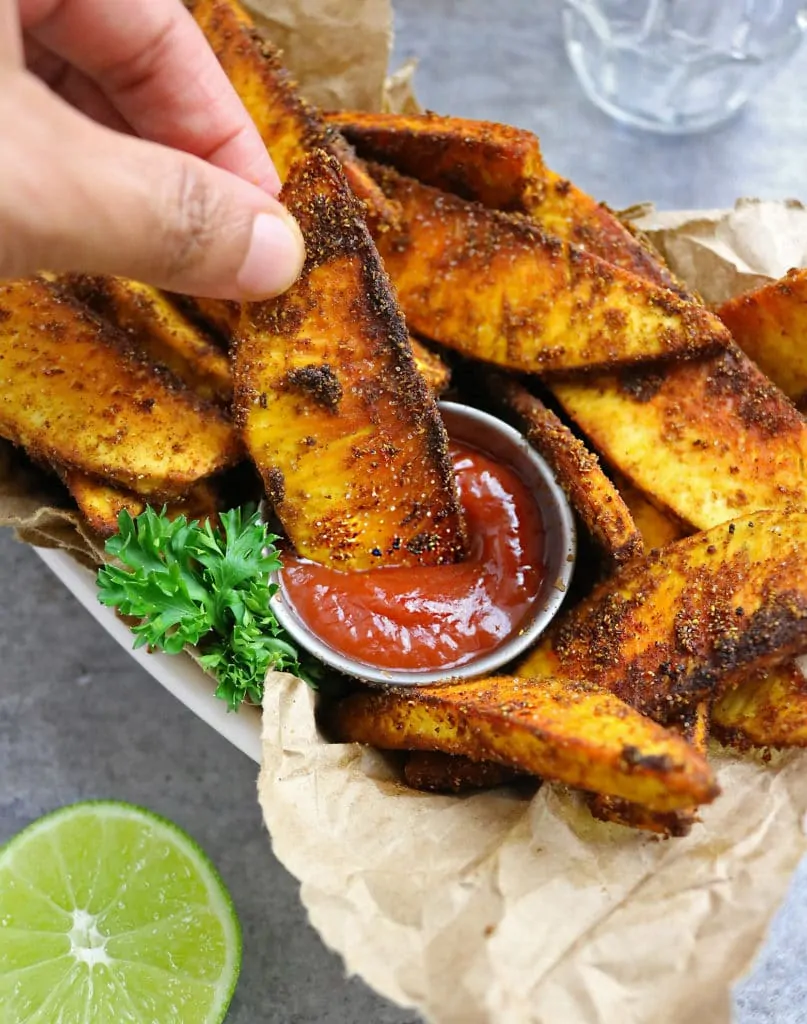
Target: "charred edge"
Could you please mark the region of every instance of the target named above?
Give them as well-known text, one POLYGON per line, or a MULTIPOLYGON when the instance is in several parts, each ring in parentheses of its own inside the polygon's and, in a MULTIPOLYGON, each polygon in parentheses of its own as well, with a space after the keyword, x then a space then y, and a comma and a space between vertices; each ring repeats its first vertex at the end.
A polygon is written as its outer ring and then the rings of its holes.
POLYGON ((320 365, 310 365, 290 370, 280 381, 280 388, 296 390, 310 397, 319 405, 332 412, 337 411, 343 395, 342 385, 328 363, 320 365))
POLYGON ((689 834, 695 819, 693 811, 653 812, 644 807, 621 798, 594 794, 589 797, 588 803, 592 816, 598 820, 676 838, 680 838, 689 834))
POLYGON ((265 482, 267 497, 275 506, 283 502, 285 498, 285 480, 283 472, 279 469, 274 467, 268 470, 265 475, 265 482))
MULTIPOLYGON (((780 595, 769 605, 761 608, 750 617, 739 636, 733 634, 716 638, 711 651, 703 652, 694 663, 689 659, 661 664, 657 672, 653 693, 637 702, 639 709, 666 723, 680 716, 683 709, 691 707, 692 703, 715 694, 723 681, 733 673, 794 655, 807 649, 807 603, 799 592, 780 595)), ((624 676, 627 682, 635 673, 628 669, 624 676)), ((640 686, 634 691, 641 696, 642 690, 640 686)))
POLYGON ((734 401, 740 419, 747 428, 756 430, 764 435, 773 437, 804 426, 803 417, 776 386, 762 374, 737 346, 732 345, 716 362, 706 382, 706 394, 722 397, 728 397, 734 401))
POLYGON ((632 745, 625 745, 621 751, 620 760, 623 766, 630 772, 637 769, 645 772, 667 774, 674 770, 675 765, 671 757, 665 754, 657 755, 643 755, 640 749, 632 745))

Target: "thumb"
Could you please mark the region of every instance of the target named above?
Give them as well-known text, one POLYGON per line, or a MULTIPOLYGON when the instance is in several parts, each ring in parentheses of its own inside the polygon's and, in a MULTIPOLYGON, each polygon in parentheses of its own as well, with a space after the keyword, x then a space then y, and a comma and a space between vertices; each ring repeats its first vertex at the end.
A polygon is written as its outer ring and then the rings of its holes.
POLYGON ((0 277, 19 277, 41 270, 105 273, 129 277, 185 294, 241 300, 267 297, 285 291, 299 275, 305 255, 302 237, 294 220, 277 201, 260 188, 188 154, 106 129, 75 111, 25 72, 0 72, 0 123, 4 137, 0 176, 0 277))

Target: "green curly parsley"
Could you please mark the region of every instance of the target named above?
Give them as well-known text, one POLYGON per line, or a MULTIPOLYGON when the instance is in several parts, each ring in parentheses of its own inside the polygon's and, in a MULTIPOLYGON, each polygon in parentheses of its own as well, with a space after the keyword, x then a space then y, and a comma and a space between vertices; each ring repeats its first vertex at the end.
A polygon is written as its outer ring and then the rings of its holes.
POLYGON ((267 670, 285 671, 298 675, 316 688, 322 669, 309 659, 304 664, 278 624, 269 603, 277 588, 269 576, 282 565, 272 535, 253 509, 235 509, 220 515, 221 526, 189 522, 183 515, 172 520, 150 507, 135 519, 125 510, 118 518, 119 532, 107 541, 106 552, 125 566, 108 565, 98 571, 99 601, 141 621, 131 629, 135 635, 135 649, 145 645, 176 655, 188 645, 199 646, 201 665, 217 678, 216 694, 234 711, 247 698, 260 705, 267 670))

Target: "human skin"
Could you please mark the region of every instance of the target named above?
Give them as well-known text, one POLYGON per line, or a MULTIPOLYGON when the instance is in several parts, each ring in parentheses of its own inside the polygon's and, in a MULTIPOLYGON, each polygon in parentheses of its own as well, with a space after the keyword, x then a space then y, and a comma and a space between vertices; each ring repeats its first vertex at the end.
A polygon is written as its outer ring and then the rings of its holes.
POLYGON ((0 278, 22 277, 41 270, 116 274, 187 294, 240 300, 263 298, 285 291, 299 275, 305 253, 298 227, 276 198, 281 184, 263 143, 197 26, 179 0, 0 0, 0 278))

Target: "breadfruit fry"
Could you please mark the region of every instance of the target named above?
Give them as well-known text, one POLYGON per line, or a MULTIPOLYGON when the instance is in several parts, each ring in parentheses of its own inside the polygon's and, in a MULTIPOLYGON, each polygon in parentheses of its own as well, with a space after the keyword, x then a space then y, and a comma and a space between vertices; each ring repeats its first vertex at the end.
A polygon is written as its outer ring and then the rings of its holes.
POLYGON ((232 395, 232 380, 227 356, 216 343, 182 313, 167 296, 151 286, 123 278, 81 275, 71 275, 65 279, 70 291, 95 312, 126 333, 137 348, 141 350, 154 362, 170 371, 200 397, 228 404, 232 395))
POLYGON ((455 561, 464 552, 464 535, 445 431, 432 395, 415 369, 405 325, 383 266, 337 161, 320 151, 293 170, 281 196, 301 227, 308 255, 300 280, 284 295, 268 302, 244 305, 235 362, 235 410, 251 455, 264 480, 267 492, 298 554, 343 570, 361 570, 384 564, 433 564, 455 561))
MULTIPOLYGON (((118 532, 118 515, 125 509, 134 518, 146 509, 146 500, 137 494, 118 488, 79 471, 68 470, 57 470, 91 529, 100 536, 106 538, 118 532)), ((168 514, 173 517, 183 514, 190 520, 212 518, 218 513, 219 501, 215 488, 207 481, 202 481, 192 487, 184 497, 172 500, 166 505, 168 514)))
POLYGON ((374 165, 373 171, 388 197, 401 205, 401 229, 378 233, 377 243, 411 329, 474 358, 523 371, 540 372, 612 366, 665 356, 686 356, 731 343, 726 327, 705 309, 543 233, 527 221, 475 205, 374 165))
POLYGON ((438 751, 414 751, 408 754, 404 769, 404 777, 407 784, 415 789, 432 792, 460 793, 476 790, 493 788, 513 782, 525 776, 503 765, 488 761, 474 761, 464 756, 444 754, 438 751))
POLYGON ((605 459, 663 510, 667 510, 696 529, 705 529, 757 510, 807 506, 807 423, 793 406, 735 345, 727 351, 708 358, 670 363, 652 370, 637 370, 552 383, 552 390, 567 412, 605 459))
POLYGON ((544 190, 546 174, 537 137, 532 133, 501 123, 442 116, 433 113, 399 114, 356 111, 343 111, 326 114, 327 121, 355 146, 361 156, 380 163, 389 164, 400 172, 424 183, 495 209, 524 212, 541 199, 544 190))
POLYGON ((690 534, 692 531, 669 513, 660 511, 647 498, 643 493, 619 475, 617 475, 615 482, 619 492, 630 512, 633 520, 641 536, 645 553, 663 547, 690 534))
POLYGON ((410 344, 413 358, 417 369, 434 395, 439 396, 448 389, 451 381, 451 369, 443 359, 417 339, 410 336, 410 344))
POLYGON ((717 314, 729 329, 738 345, 788 397, 802 408, 807 407, 807 269, 792 269, 786 276, 759 289, 734 298, 725 303, 717 310, 717 314))
POLYGON ((386 165, 422 182, 493 209, 525 213, 547 234, 575 244, 594 255, 688 299, 693 298, 684 285, 669 270, 658 253, 620 221, 612 211, 543 165, 538 138, 529 131, 491 122, 469 120, 432 114, 394 114, 344 111, 327 115, 330 123, 341 130, 362 156, 386 165))
POLYGON ((185 0, 257 128, 272 158, 281 180, 285 182, 294 164, 317 149, 324 149, 340 161, 351 188, 366 207, 366 213, 376 225, 396 222, 397 214, 347 143, 335 129, 327 126, 318 110, 302 99, 293 80, 282 64, 275 48, 259 34, 250 16, 236 0, 185 0))
POLYGON ((484 379, 487 393, 514 419, 529 441, 548 462, 578 515, 597 543, 613 563, 622 564, 642 551, 642 539, 628 508, 614 485, 600 467, 598 458, 570 431, 554 413, 517 381, 496 373, 488 373, 484 379))
POLYGON ((451 681, 422 688, 390 689, 353 694, 334 706, 329 719, 337 740, 365 743, 384 749, 437 750, 481 761, 493 761, 524 772, 596 792, 623 797, 659 811, 677 810, 712 800, 718 791, 707 761, 684 740, 636 712, 609 693, 584 684, 547 678, 538 679, 498 677, 478 680, 451 681))
POLYGON ((789 663, 749 674, 724 692, 713 706, 712 718, 715 735, 723 742, 744 749, 752 746, 775 747, 796 747, 807 746, 807 679, 797 664, 789 663))
POLYGON ((240 449, 233 428, 220 411, 169 380, 134 352, 124 335, 100 320, 52 284, 40 279, 0 283, 0 435, 24 447, 35 460, 81 470, 138 493, 162 498, 180 495, 196 482, 236 462, 240 449))
MULTIPOLYGON (((670 837, 680 837, 688 835, 697 819, 697 813, 691 809, 666 812, 651 811, 639 804, 629 802, 619 798, 594 794, 589 797, 589 807, 593 816, 598 819, 670 837)), ((675 722, 668 727, 677 732, 701 754, 705 756, 707 751, 710 715, 708 702, 703 700, 683 722, 675 722)))
POLYGON ((577 245, 594 255, 659 286, 669 289, 685 300, 693 300, 693 295, 666 266, 659 254, 621 222, 609 208, 579 189, 570 181, 547 169, 544 191, 531 205, 527 212, 531 219, 546 233, 577 245))
POLYGON ((569 612, 517 668, 520 674, 582 679, 610 690, 632 706, 665 722, 674 720, 699 701, 717 696, 724 687, 749 671, 775 664, 807 651, 807 512, 773 512, 761 513, 696 534, 628 564, 569 612))

